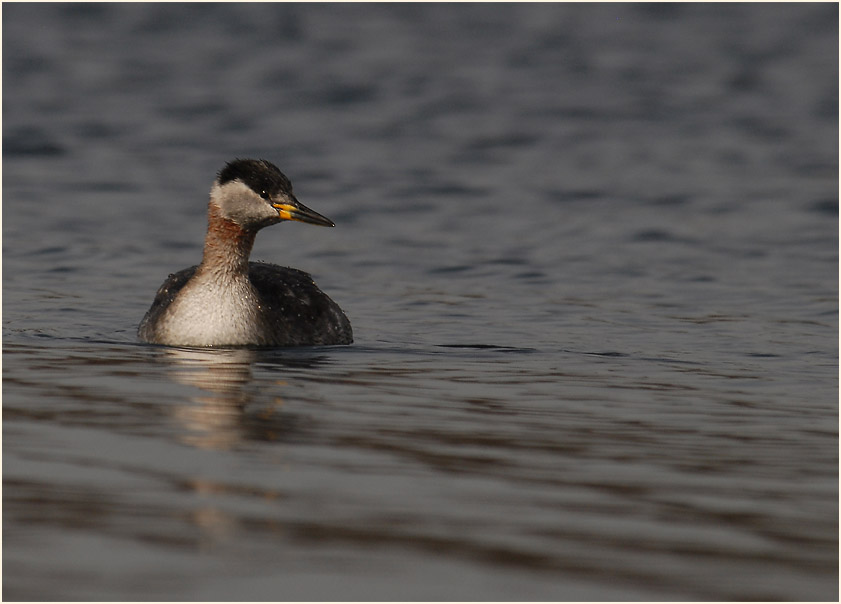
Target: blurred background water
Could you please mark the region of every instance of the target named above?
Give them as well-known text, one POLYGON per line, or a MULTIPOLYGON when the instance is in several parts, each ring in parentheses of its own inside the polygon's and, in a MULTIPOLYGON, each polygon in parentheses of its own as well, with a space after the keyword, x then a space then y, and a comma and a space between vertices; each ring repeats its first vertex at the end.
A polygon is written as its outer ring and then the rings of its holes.
POLYGON ((755 599, 838 600, 838 8, 836 4, 21 4, 3 5, 3 599, 281 599, 755 599), (348 312, 357 338, 352 347, 260 350, 180 350, 140 345, 134 330, 165 276, 200 260, 208 190, 216 171, 233 157, 265 157, 291 177, 299 200, 336 221, 335 230, 288 223, 261 232, 252 257, 304 269, 348 312))

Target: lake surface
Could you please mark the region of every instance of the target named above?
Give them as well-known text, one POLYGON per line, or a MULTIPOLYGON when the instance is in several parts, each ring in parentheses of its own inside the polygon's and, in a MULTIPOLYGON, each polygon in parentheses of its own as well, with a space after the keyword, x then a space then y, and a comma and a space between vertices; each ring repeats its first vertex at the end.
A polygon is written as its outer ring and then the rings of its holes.
POLYGON ((162 4, 62 5, 32 3, 3 5, 3 598, 7 600, 541 600, 838 600, 838 8, 836 4, 528 5, 178 5, 162 4), (282 167, 302 202, 336 221, 335 230, 288 223, 260 232, 252 258, 303 268, 345 309, 355 329, 353 346, 259 350, 175 350, 137 343, 135 329, 165 276, 200 260, 207 196, 215 172, 233 157, 264 157, 282 167))

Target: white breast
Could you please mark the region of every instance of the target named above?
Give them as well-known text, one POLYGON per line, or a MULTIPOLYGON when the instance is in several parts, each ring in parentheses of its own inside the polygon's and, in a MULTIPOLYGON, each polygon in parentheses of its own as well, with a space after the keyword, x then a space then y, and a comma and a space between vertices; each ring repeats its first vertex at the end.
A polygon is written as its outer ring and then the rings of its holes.
POLYGON ((243 345, 259 342, 263 336, 258 333, 259 302, 256 292, 246 278, 235 279, 222 284, 211 278, 201 278, 197 274, 181 291, 167 309, 158 328, 158 343, 185 346, 243 345))

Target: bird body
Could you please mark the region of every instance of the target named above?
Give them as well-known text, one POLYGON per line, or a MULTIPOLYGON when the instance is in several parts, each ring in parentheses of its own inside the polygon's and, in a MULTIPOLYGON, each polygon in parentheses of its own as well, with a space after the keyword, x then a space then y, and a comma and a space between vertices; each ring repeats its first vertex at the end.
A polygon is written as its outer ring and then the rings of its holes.
POLYGON ((175 346, 201 347, 210 346, 292 346, 350 344, 353 339, 351 325, 341 308, 317 287, 311 277, 305 272, 268 263, 248 262, 257 232, 262 228, 286 220, 295 220, 325 226, 334 226, 330 220, 306 207, 295 199, 290 182, 274 165, 264 160, 234 160, 220 172, 211 190, 208 214, 208 227, 201 264, 182 270, 170 276, 159 289, 151 307, 139 325, 138 336, 142 341, 175 346))

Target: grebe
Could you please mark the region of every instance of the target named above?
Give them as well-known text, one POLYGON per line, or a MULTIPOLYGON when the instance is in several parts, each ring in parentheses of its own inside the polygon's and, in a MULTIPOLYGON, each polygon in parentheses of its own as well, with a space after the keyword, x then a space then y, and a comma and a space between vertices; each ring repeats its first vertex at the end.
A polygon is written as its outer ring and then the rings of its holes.
POLYGON ((190 347, 225 346, 295 346, 348 344, 352 342, 352 329, 349 321, 338 305, 318 288, 308 273, 267 263, 248 262, 257 232, 264 227, 289 219, 321 226, 335 226, 332 221, 298 202, 293 193, 291 182, 276 166, 265 160, 238 159, 228 163, 219 173, 211 189, 208 207, 208 226, 201 264, 171 274, 158 291, 152 305, 139 325, 138 338, 149 343, 190 347))

